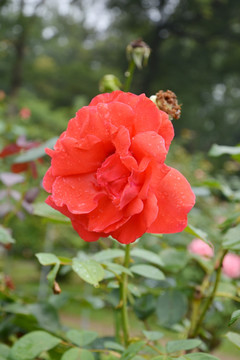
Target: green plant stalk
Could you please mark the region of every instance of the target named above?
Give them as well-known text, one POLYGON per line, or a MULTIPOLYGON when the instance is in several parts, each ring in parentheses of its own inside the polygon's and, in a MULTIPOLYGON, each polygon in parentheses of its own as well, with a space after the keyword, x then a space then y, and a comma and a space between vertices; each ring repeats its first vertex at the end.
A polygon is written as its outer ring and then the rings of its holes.
POLYGON ((116 342, 119 342, 120 344, 121 339, 120 335, 121 327, 121 314, 120 309, 115 309, 114 311, 115 327, 115 338, 116 342))
POLYGON ((189 333, 189 337, 192 337, 192 335, 196 326, 198 319, 199 310, 201 303, 201 299, 195 297, 192 303, 192 308, 191 323, 189 333))
POLYGON ((129 66, 125 76, 126 76, 126 79, 124 87, 124 91, 127 92, 129 91, 132 81, 134 72, 136 66, 134 61, 132 59, 129 64, 129 66))
MULTIPOLYGON (((122 324, 123 337, 124 345, 127 346, 129 342, 129 326, 128 315, 127 302, 128 282, 128 276, 126 273, 122 273, 121 279, 120 290, 121 304, 122 324)), ((124 267, 128 268, 130 260, 130 244, 127 244, 125 248, 124 267)))
POLYGON ((190 331, 189 337, 191 338, 195 338, 198 334, 203 321, 207 312, 213 301, 217 291, 218 286, 221 276, 222 266, 224 258, 228 251, 229 250, 224 250, 220 258, 219 264, 217 268, 216 277, 214 285, 212 292, 206 301, 204 305, 201 313, 198 320, 195 325, 195 326, 191 333, 190 331))

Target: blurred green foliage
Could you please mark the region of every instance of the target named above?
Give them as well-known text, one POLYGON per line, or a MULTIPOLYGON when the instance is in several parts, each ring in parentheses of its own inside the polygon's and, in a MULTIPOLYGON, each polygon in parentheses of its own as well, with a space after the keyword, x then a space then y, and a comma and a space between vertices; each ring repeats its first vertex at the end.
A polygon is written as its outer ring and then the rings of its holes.
MULTIPOLYGON (((103 75, 112 73, 123 82, 123 74, 127 68, 125 53, 126 45, 131 41, 142 37, 152 49, 148 67, 141 71, 136 71, 135 83, 131 90, 137 94, 144 92, 149 96, 161 89, 170 89, 174 91, 183 105, 181 120, 175 124, 177 135, 185 128, 193 130, 194 137, 188 144, 189 150, 208 149, 213 142, 221 144, 235 144, 239 142, 240 124, 238 120, 240 91, 239 84, 240 72, 239 68, 240 56, 239 44, 240 38, 240 25, 239 18, 240 4, 238 0, 177 1, 129 0, 120 1, 110 0, 99 4, 96 0, 88 3, 81 0, 66 3, 62 10, 58 2, 47 3, 37 0, 30 5, 24 0, 19 1, 6 0, 0 4, 1 39, 0 44, 0 88, 11 96, 12 112, 20 105, 16 98, 21 96, 21 106, 30 106, 35 116, 34 123, 38 126, 42 126, 41 132, 44 139, 46 130, 56 125, 55 119, 59 118, 58 132, 62 131, 63 118, 67 119, 73 116, 77 108, 87 103, 97 92, 98 85, 103 75), (20 88, 25 90, 19 93, 20 88)), ((33 128, 33 136, 37 135, 33 128)))

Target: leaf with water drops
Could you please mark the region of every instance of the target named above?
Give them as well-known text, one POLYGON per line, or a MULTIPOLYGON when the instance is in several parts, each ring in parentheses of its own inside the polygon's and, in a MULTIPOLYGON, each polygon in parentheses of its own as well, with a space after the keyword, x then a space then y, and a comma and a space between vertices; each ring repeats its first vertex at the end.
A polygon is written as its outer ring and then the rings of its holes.
POLYGON ((78 276, 88 283, 89 283, 95 286, 99 286, 99 282, 104 279, 104 270, 102 266, 97 262, 93 260, 81 261, 79 259, 75 258, 74 257, 73 262, 72 269, 76 272, 78 276))

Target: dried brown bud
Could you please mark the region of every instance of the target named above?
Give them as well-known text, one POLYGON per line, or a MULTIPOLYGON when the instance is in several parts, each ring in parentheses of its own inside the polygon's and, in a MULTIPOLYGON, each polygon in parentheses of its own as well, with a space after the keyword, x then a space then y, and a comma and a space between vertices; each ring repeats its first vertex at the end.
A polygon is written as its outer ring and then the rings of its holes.
POLYGON ((4 279, 5 285, 8 289, 13 290, 15 289, 15 286, 13 282, 11 277, 8 275, 4 275, 4 279))
POLYGON ((53 288, 53 292, 56 296, 57 295, 61 293, 61 289, 59 285, 56 281, 54 281, 53 288))
POLYGON ((170 90, 165 91, 161 90, 156 94, 156 104, 160 110, 165 111, 168 115, 174 119, 179 119, 181 114, 181 105, 178 104, 177 95, 176 97, 175 93, 170 90))

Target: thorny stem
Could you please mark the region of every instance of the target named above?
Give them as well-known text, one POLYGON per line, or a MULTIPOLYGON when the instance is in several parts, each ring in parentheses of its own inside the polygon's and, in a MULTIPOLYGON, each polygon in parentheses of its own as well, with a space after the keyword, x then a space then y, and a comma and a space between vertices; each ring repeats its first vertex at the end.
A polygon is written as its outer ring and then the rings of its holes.
POLYGON ((214 299, 218 286, 221 276, 222 266, 224 258, 228 251, 229 250, 224 250, 220 258, 219 263, 217 269, 215 281, 213 289, 210 295, 206 301, 203 308, 198 320, 195 325, 193 329, 190 330, 189 338, 193 338, 197 336, 199 332, 201 326, 206 314, 214 299))
POLYGON ((124 91, 127 92, 129 91, 132 81, 135 68, 136 65, 135 64, 133 60, 131 60, 129 64, 128 71, 127 69, 126 75, 126 79, 124 87, 124 91))
MULTIPOLYGON (((120 288, 121 305, 122 321, 122 325, 123 335, 124 345, 127 346, 129 342, 129 323, 128 319, 127 302, 127 292, 128 280, 128 276, 126 273, 122 273, 120 288)), ((130 260, 130 244, 126 244, 125 250, 124 267, 128 268, 130 260)))

